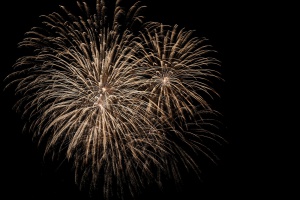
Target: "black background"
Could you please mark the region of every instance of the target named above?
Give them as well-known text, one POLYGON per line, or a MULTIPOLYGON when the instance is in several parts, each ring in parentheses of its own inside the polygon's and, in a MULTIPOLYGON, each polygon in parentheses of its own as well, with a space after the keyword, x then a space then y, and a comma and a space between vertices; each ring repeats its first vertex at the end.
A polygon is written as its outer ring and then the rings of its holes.
MULTIPOLYGON (((252 1, 240 3, 229 3, 214 1, 202 1, 186 0, 182 1, 162 0, 142 0, 147 5, 146 20, 160 21, 166 24, 177 24, 181 27, 196 30, 196 34, 207 37, 210 42, 219 53, 219 57, 222 62, 222 71, 225 81, 220 88, 222 99, 221 106, 223 110, 226 127, 223 133, 228 142, 218 151, 220 159, 216 165, 208 164, 203 168, 202 182, 198 184, 195 180, 187 181, 183 186, 182 191, 176 191, 168 187, 162 192, 149 189, 139 199, 150 199, 162 197, 168 199, 254 199, 281 196, 288 200, 295 190, 298 183, 292 184, 291 180, 296 179, 292 172, 292 162, 298 160, 289 152, 294 151, 294 146, 289 143, 290 134, 297 131, 289 131, 287 126, 281 126, 287 118, 291 120, 288 114, 283 115, 281 111, 287 108, 279 98, 289 94, 288 89, 279 82, 285 78, 283 73, 290 69, 286 61, 282 62, 283 54, 289 50, 280 46, 287 42, 286 33, 295 13, 283 5, 279 4, 267 4, 256 3, 252 1)), ((21 197, 27 199, 92 199, 83 191, 79 191, 73 180, 72 173, 67 165, 42 159, 42 154, 32 142, 30 136, 22 134, 22 119, 12 109, 15 99, 12 90, 5 92, 1 91, 1 182, 1 194, 8 197, 4 199, 13 199, 21 197)), ((1 25, 1 90, 5 84, 2 80, 12 70, 11 66, 21 54, 17 47, 17 43, 23 39, 24 33, 34 26, 39 25, 39 15, 59 11, 58 5, 76 5, 71 1, 48 0, 38 1, 10 1, 2 2, 1 25)))

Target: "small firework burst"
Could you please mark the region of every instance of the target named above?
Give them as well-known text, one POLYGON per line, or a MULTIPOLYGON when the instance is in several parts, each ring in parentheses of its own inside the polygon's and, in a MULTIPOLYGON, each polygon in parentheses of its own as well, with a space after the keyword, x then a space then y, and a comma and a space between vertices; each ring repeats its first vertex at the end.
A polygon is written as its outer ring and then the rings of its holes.
POLYGON ((163 176, 169 176, 176 181, 180 180, 180 165, 197 173, 199 169, 195 157, 199 151, 214 160, 214 153, 202 142, 205 137, 217 142, 222 138, 205 127, 214 125, 212 115, 218 114, 207 101, 205 97, 218 95, 210 83, 215 79, 221 79, 220 74, 215 67, 221 63, 210 54, 214 52, 204 39, 192 37, 193 32, 173 26, 164 25, 157 22, 143 22, 143 17, 140 13, 143 7, 138 1, 127 10, 120 6, 121 1, 116 1, 111 21, 108 17, 105 0, 97 0, 95 8, 90 8, 88 4, 82 1, 77 3, 82 15, 77 16, 61 5, 62 13, 54 13, 43 16, 43 24, 27 32, 26 36, 19 46, 33 49, 32 54, 19 58, 14 65, 15 71, 6 78, 11 81, 8 86, 15 85, 16 93, 22 96, 15 106, 27 119, 26 128, 40 141, 47 141, 45 154, 62 155, 74 162, 77 183, 87 184, 94 188, 101 183, 105 197, 109 199, 115 187, 116 191, 121 198, 124 190, 129 190, 133 197, 139 189, 149 182, 155 182, 160 185, 163 176))

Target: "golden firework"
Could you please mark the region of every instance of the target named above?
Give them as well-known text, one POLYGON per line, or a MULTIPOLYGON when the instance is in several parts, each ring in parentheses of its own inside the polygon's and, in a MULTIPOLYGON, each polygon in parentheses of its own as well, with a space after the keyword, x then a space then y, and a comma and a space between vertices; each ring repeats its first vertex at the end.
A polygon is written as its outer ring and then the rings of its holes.
POLYGON ((97 0, 95 9, 91 9, 86 2, 77 2, 83 15, 76 16, 61 5, 62 13, 54 13, 43 16, 43 24, 27 32, 26 36, 19 46, 33 49, 32 53, 18 59, 14 66, 15 71, 6 78, 10 80, 8 86, 15 85, 16 93, 22 95, 15 108, 28 118, 28 130, 32 132, 35 138, 48 141, 45 152, 55 155, 65 155, 67 159, 73 160, 76 171, 76 182, 81 183, 88 183, 93 189, 100 181, 103 185, 103 193, 108 200, 112 193, 112 188, 117 186, 120 197, 127 186, 133 197, 139 188, 150 182, 156 182, 161 185, 161 177, 166 175, 180 181, 180 163, 188 169, 193 169, 197 174, 199 169, 195 160, 196 153, 201 152, 213 159, 214 153, 202 142, 202 138, 209 138, 217 142, 221 137, 205 128, 209 125, 214 125, 211 116, 217 114, 205 98, 217 94, 210 82, 215 79, 221 79, 218 71, 219 61, 212 56, 213 50, 205 38, 192 37, 193 32, 173 26, 169 26, 154 22, 143 22, 143 16, 139 14, 143 7, 138 1, 127 10, 120 6, 120 1, 116 1, 112 21, 107 18, 105 1, 97 0), (136 23, 141 24, 136 31, 136 23))

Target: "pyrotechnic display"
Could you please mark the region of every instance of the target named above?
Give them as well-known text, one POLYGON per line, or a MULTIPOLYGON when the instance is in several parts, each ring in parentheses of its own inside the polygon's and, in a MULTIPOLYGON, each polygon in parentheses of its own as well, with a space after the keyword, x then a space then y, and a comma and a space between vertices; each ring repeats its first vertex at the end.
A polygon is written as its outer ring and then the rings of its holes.
POLYGON ((139 0, 128 7, 123 6, 123 1, 117 0, 109 4, 106 0, 78 1, 74 11, 60 5, 60 11, 41 16, 42 23, 28 31, 18 46, 31 52, 19 58, 13 67, 14 71, 6 78, 8 82, 7 88, 14 88, 19 99, 16 103, 14 109, 22 114, 26 122, 24 129, 32 134, 33 138, 45 145, 45 155, 64 157, 73 163, 75 171, 75 180, 79 187, 89 187, 93 190, 100 188, 106 200, 113 196, 122 197, 125 192, 135 197, 141 189, 153 182, 162 187, 164 177, 172 178, 175 182, 180 182, 182 169, 200 174, 197 157, 200 153, 214 162, 216 155, 209 145, 213 143, 221 143, 225 140, 213 131, 220 125, 217 119, 220 114, 213 106, 213 98, 220 98, 213 83, 222 79, 220 71, 221 63, 215 56, 215 51, 207 39, 194 36, 195 32, 176 25, 169 25, 158 22, 146 21, 142 13, 145 7, 139 0))

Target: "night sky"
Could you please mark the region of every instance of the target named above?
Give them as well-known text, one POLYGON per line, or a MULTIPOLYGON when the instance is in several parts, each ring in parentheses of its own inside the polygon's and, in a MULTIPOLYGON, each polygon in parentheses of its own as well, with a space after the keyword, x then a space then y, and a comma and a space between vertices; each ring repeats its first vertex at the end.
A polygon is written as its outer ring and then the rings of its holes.
MULTIPOLYGON (((284 152, 286 150, 277 148, 285 142, 284 137, 278 138, 273 129, 277 122, 269 120, 266 109, 273 111, 266 96, 272 86, 268 80, 272 76, 269 72, 269 57, 266 53, 266 49, 273 41, 270 36, 271 31, 266 31, 274 25, 281 17, 271 17, 277 14, 271 5, 263 5, 252 3, 240 3, 236 4, 214 1, 202 1, 186 0, 182 1, 162 0, 142 0, 147 7, 145 14, 145 21, 158 21, 171 25, 176 24, 189 30, 196 30, 196 35, 200 37, 205 36, 218 52, 218 56, 222 63, 222 71, 225 82, 218 87, 221 97, 220 107, 224 115, 224 128, 221 135, 229 142, 216 149, 220 159, 216 164, 204 161, 202 173, 202 179, 199 183, 191 177, 187 177, 181 191, 174 190, 170 183, 163 192, 150 187, 137 199, 156 199, 160 198, 177 200, 182 199, 190 200, 227 199, 252 199, 265 198, 282 195, 286 200, 294 190, 292 185, 283 190, 289 183, 287 174, 289 170, 285 168, 289 159, 284 152), (276 143, 275 138, 282 143, 276 143)), ((24 35, 31 27, 39 25, 39 15, 59 11, 58 5, 75 5, 72 1, 60 0, 49 0, 35 1, 30 0, 26 1, 7 1, 1 4, 2 8, 1 19, 1 50, 1 134, 1 184, 1 194, 7 197, 6 199, 55 199, 92 200, 85 191, 80 191, 75 184, 70 164, 61 160, 52 163, 49 159, 42 160, 42 154, 32 141, 30 136, 22 133, 23 122, 20 115, 12 110, 15 99, 12 89, 3 93, 4 82, 2 81, 6 75, 12 71, 11 67, 17 58, 23 54, 17 48, 17 43, 21 41, 24 35)))

